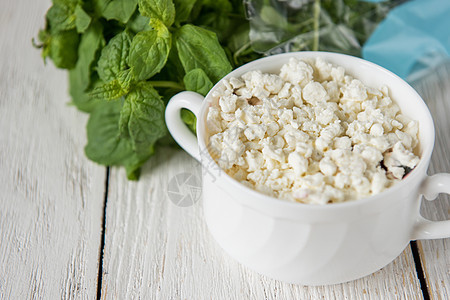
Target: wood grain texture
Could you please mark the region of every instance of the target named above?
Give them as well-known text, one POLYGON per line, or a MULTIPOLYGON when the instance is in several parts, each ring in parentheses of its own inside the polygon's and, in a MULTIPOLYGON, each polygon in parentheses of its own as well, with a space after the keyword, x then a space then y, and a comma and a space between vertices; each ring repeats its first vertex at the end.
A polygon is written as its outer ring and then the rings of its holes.
MULTIPOLYGON (((432 114, 435 121, 436 133, 436 139, 435 146, 429 170, 430 175, 442 172, 450 173, 450 66, 450 62, 437 68, 428 74, 428 76, 413 84, 414 86, 422 96, 426 102, 432 114)), ((419 241, 418 245, 421 256, 422 266, 424 270, 431 299, 450 299, 450 238, 424 241, 419 241)), ((447 195, 441 195, 434 201, 423 201, 421 211, 424 217, 433 220, 446 220, 450 219, 450 197, 447 195)))
MULTIPOLYGON (((83 148, 86 142, 85 124, 88 117, 68 106, 67 73, 54 68, 50 61, 45 67, 38 51, 31 47, 31 39, 44 24, 44 15, 51 1, 31 1, 19 0, 2 3, 0 11, 0 206, 0 299, 51 299, 94 298, 96 294, 105 180, 105 169, 85 159, 83 148)), ((159 152, 144 168, 140 182, 128 182, 124 170, 112 168, 110 174, 103 269, 102 296, 106 299, 140 298, 145 299, 334 299, 422 299, 411 251, 409 247, 393 262, 381 270, 367 277, 349 283, 331 286, 311 287, 285 284, 257 274, 236 263, 221 250, 210 236, 204 223, 201 202, 185 208, 174 205, 168 198, 167 187, 169 180, 179 173, 188 172, 200 177, 200 166, 183 151, 170 149, 159 152)), ((441 69, 434 74, 439 80, 424 81, 417 87, 425 97, 436 120, 437 138, 430 173, 449 172, 450 82, 442 74, 449 69, 441 69)), ((422 263, 432 299, 450 299, 450 239, 418 242, 422 263)), ((441 196, 439 201, 423 203, 423 214, 430 219, 449 219, 449 197, 441 196)))
POLYGON ((44 25, 44 15, 51 1, 9 1, 1 3, 0 16, 0 54, 0 184, 0 299, 56 299, 89 298, 96 294, 98 264, 105 180, 105 169, 87 161, 84 155, 86 116, 67 105, 69 98, 67 91, 67 72, 54 69, 52 64, 44 65, 39 51, 32 47, 31 40, 44 25))
POLYGON ((159 153, 146 164, 140 182, 127 182, 124 170, 112 168, 110 175, 106 219, 106 231, 103 268, 102 299, 138 298, 143 299, 385 299, 421 299, 422 295, 416 274, 413 257, 409 247, 392 263, 381 270, 367 277, 349 283, 331 286, 311 287, 286 284, 260 275, 240 265, 223 252, 209 234, 203 219, 201 200, 191 207, 178 207, 168 199, 167 188, 168 183, 175 175, 186 172, 200 177, 201 169, 198 163, 184 152, 171 149, 167 149, 159 153))

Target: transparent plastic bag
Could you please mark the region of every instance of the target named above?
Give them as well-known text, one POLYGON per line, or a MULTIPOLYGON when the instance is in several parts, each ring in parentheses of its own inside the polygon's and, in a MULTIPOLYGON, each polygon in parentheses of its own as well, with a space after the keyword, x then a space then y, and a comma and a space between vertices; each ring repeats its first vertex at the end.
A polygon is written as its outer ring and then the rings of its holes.
POLYGON ((400 0, 377 2, 370 2, 354 0, 244 0, 247 14, 250 24, 250 31, 249 35, 253 51, 266 55, 295 51, 310 50, 329 51, 361 56, 361 47, 380 21, 384 19, 390 10, 397 5, 406 2, 400 0))

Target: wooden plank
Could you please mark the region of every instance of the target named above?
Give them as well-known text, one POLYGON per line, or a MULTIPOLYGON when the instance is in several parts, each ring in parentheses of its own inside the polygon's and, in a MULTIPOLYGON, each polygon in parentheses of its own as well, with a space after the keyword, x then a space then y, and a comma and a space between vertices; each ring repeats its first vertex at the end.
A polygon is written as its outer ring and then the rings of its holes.
POLYGON ((170 201, 167 192, 168 182, 179 173, 189 173, 200 177, 201 169, 199 164, 182 151, 167 149, 158 153, 144 168, 140 182, 128 182, 124 170, 112 168, 110 174, 106 219, 106 231, 103 268, 102 298, 109 299, 140 298, 145 299, 342 299, 389 299, 393 297, 397 299, 421 299, 422 295, 416 273, 412 253, 409 247, 392 263, 374 274, 349 283, 331 286, 311 287, 287 284, 261 276, 237 263, 223 252, 209 234, 203 219, 201 200, 191 207, 180 207, 170 201))
POLYGON ((67 78, 65 71, 56 70, 51 63, 44 65, 39 51, 31 47, 31 40, 44 25, 44 14, 52 2, 48 1, 7 1, 2 3, 0 11, 0 130, 0 180, 1 184, 0 203, 0 299, 48 299, 87 298, 96 294, 105 180, 105 168, 87 161, 82 150, 86 142, 85 124, 88 117, 68 105, 67 78))
MULTIPOLYGON (((450 172, 450 77, 450 63, 441 66, 432 72, 429 73, 427 77, 413 84, 427 103, 435 121, 436 133, 436 142, 429 171, 429 175, 442 172, 450 172)), ((450 299, 450 238, 436 240, 418 241, 418 246, 420 253, 421 260, 431 299, 450 299)), ((450 197, 447 195, 440 195, 436 201, 424 201, 421 208, 422 214, 427 218, 434 220, 448 220, 450 215, 450 197)))

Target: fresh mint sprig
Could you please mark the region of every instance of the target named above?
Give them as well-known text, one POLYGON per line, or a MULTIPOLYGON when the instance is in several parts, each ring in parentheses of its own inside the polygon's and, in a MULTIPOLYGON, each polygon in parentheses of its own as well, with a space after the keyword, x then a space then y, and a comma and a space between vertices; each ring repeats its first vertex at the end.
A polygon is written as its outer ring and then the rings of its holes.
MULTIPOLYGON (((85 149, 87 157, 100 164, 125 166, 129 179, 138 179, 140 166, 153 155, 159 140, 164 139, 168 134, 164 121, 164 110, 168 99, 177 92, 187 89, 206 95, 212 85, 233 69, 229 60, 230 52, 222 46, 216 33, 222 30, 209 21, 197 23, 199 15, 216 14, 226 6, 228 14, 233 12, 231 1, 183 0, 54 0, 46 16, 47 22, 46 27, 39 35, 42 45, 44 58, 51 58, 57 67, 69 69, 69 80, 72 103, 81 110, 90 113, 87 129, 88 142, 85 149)), ((195 131, 195 117, 191 112, 183 111, 182 117, 191 129, 195 131)))

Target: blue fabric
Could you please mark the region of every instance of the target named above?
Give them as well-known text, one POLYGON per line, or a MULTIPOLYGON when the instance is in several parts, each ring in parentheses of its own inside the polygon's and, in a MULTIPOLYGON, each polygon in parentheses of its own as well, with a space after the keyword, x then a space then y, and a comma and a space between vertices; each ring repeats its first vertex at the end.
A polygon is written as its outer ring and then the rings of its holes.
POLYGON ((434 67, 450 59, 450 0, 414 0, 405 3, 393 9, 379 25, 363 47, 362 56, 366 59, 382 66, 392 71, 401 77, 405 79, 414 72, 420 71, 426 68, 434 67))

